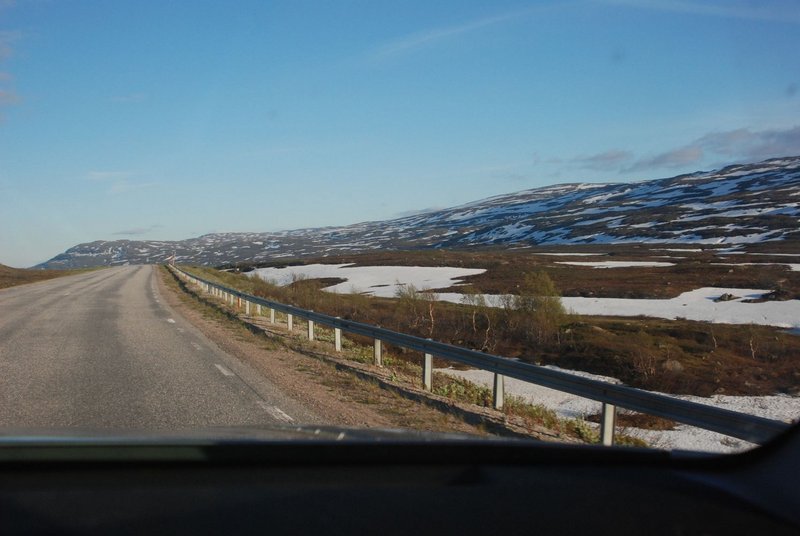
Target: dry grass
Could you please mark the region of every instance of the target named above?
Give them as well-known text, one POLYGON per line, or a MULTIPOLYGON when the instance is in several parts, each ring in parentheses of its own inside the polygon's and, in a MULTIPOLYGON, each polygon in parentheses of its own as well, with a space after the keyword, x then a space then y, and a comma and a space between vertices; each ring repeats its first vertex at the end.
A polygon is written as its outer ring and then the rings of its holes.
MULTIPOLYGON (((696 246, 677 252, 668 252, 663 249, 680 249, 680 246, 661 245, 626 244, 622 245, 591 245, 532 248, 510 252, 505 248, 483 248, 472 250, 442 250, 381 251, 312 259, 278 261, 264 265, 283 266, 291 264, 332 263, 353 263, 357 265, 449 266, 487 269, 486 273, 465 278, 478 292, 493 294, 516 293, 520 281, 520 274, 545 270, 564 296, 586 296, 632 298, 673 298, 684 292, 704 286, 743 288, 783 288, 794 295, 800 296, 800 272, 793 272, 782 266, 722 266, 715 263, 786 262, 788 258, 739 255, 726 258, 717 254, 713 248, 700 252, 692 251, 696 246), (599 270, 587 267, 558 264, 563 261, 639 260, 673 262, 676 266, 655 268, 616 268, 612 270, 599 270), (560 257, 551 254, 563 253, 572 254, 577 252, 602 254, 583 257, 567 255, 560 257)), ((800 251, 800 245, 793 242, 773 242, 766 245, 753 245, 753 251, 794 252, 800 251)), ((241 270, 250 269, 250 265, 240 265, 241 270)))
MULTIPOLYGON (((663 392, 706 396, 716 393, 735 395, 796 394, 800 389, 800 337, 766 326, 739 326, 680 320, 673 321, 648 318, 566 317, 559 327, 558 336, 546 342, 537 338, 528 318, 521 311, 437 302, 407 296, 402 299, 373 298, 360 295, 343 295, 319 291, 324 283, 317 280, 301 280, 283 288, 238 274, 204 268, 194 270, 200 275, 257 295, 335 316, 381 326, 398 331, 539 364, 549 364, 618 378, 628 385, 663 392)), ((409 353, 402 349, 392 349, 401 360, 409 353)), ((593 270, 597 274, 621 273, 615 270, 593 270)), ((370 341, 355 339, 365 345, 370 341)), ((522 274, 516 273, 518 283, 522 274)))
POLYGON ((6 266, 0 264, 0 289, 50 279, 70 275, 81 272, 83 270, 47 270, 19 269, 6 266))

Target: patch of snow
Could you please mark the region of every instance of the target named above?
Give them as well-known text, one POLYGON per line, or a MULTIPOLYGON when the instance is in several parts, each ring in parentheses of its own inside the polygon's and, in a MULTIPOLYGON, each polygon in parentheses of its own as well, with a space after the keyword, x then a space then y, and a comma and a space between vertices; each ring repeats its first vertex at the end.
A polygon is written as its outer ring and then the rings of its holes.
MULTIPOLYGON (((654 447, 668 450, 675 449, 724 453, 737 451, 752 447, 752 444, 709 431, 685 425, 679 425, 673 430, 645 430, 626 428, 624 432, 647 441, 654 447)), ((675 398, 749 414, 788 422, 792 422, 800 417, 800 398, 786 395, 762 396, 736 396, 716 395, 708 398, 684 395, 667 395, 675 398)), ((506 393, 522 397, 529 403, 542 405, 556 412, 560 418, 583 418, 601 412, 601 403, 519 380, 506 377, 504 383, 506 393)), ((480 385, 492 387, 493 373, 480 370, 456 370, 448 368, 436 370, 446 374, 466 379, 480 385)), ((614 384, 621 384, 618 379, 595 375, 585 372, 561 369, 553 366, 545 366, 547 368, 614 384)))
POLYGON ((771 291, 762 289, 747 289, 705 287, 686 292, 675 298, 669 299, 637 299, 568 297, 562 298, 563 306, 577 314, 609 316, 645 316, 670 319, 684 318, 690 320, 732 324, 748 324, 767 325, 794 329, 800 327, 800 300, 774 301, 759 303, 743 303, 742 299, 756 299, 771 291), (740 299, 723 302, 713 301, 725 293, 740 297, 740 299))
POLYGON ((588 253, 572 252, 560 253, 549 252, 545 253, 536 253, 536 255, 555 256, 602 256, 607 254, 605 253, 588 253))
POLYGON ((345 278, 345 282, 325 288, 326 292, 347 293, 353 288, 366 289, 368 295, 383 297, 394 297, 399 288, 406 285, 412 285, 418 289, 426 289, 445 288, 461 282, 460 278, 484 273, 486 269, 477 269, 446 267, 390 266, 354 266, 350 264, 312 264, 300 266, 292 266, 280 268, 261 268, 250 272, 266 280, 273 280, 279 285, 289 285, 295 278, 304 277, 308 279, 331 278, 345 278))
MULTIPOLYGON (((669 299, 586 298, 582 297, 562 297, 561 302, 572 314, 598 316, 621 316, 625 317, 646 316, 656 318, 672 319, 683 318, 688 320, 730 324, 751 324, 772 326, 800 330, 800 300, 770 301, 759 303, 744 303, 742 299, 757 299, 771 291, 763 289, 745 289, 710 287, 703 287, 669 299), (739 298, 731 301, 715 302, 714 300, 727 292, 739 298)), ((502 307, 508 297, 500 295, 484 295, 487 304, 493 307, 502 307)), ((455 293, 437 293, 439 300, 462 304, 463 294, 455 293)))
POLYGON ((604 261, 600 262, 580 261, 556 261, 555 264, 559 264, 579 266, 584 266, 603 269, 610 268, 637 267, 665 267, 674 266, 675 263, 654 261, 604 261))

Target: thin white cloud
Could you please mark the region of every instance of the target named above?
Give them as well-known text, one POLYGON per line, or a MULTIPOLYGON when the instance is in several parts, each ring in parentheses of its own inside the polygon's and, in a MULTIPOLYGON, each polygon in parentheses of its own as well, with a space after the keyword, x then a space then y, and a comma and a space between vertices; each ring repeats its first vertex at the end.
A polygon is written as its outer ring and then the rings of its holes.
POLYGON ((13 43, 20 39, 22 36, 22 32, 18 31, 12 31, 4 30, 0 32, 0 60, 4 60, 7 59, 13 55, 13 43))
POLYGON ((155 230, 162 228, 163 226, 159 224, 155 224, 147 227, 140 227, 113 232, 112 235, 121 236, 137 236, 147 234, 155 230))
POLYGON ((728 162, 749 162, 778 157, 800 155, 800 125, 785 129, 772 129, 760 131, 754 131, 745 128, 719 132, 708 133, 686 145, 651 157, 641 159, 625 171, 637 171, 660 168, 676 168, 700 163, 704 157, 714 155, 721 157, 728 162))
MULTIPOLYGON (((0 81, 3 85, 0 88, 0 108, 17 104, 23 99, 9 86, 13 78, 10 73, 4 71, 0 73, 0 81)), ((0 31, 0 64, 13 55, 13 43, 22 37, 21 32, 15 31, 0 31)), ((10 6, 12 4, 6 4, 0 3, 0 9, 10 6)), ((4 119, 4 115, 0 112, 0 124, 4 119)))
POLYGON ((15 92, 8 90, 0 89, 0 105, 9 105, 18 103, 21 99, 15 92))
POLYGON ((444 207, 431 207, 423 209, 403 211, 395 213, 392 217, 395 218, 402 218, 420 215, 436 212, 444 209, 444 207))
POLYGON ((786 129, 773 129, 754 132, 748 129, 739 129, 731 131, 709 133, 697 140, 695 144, 719 155, 737 158, 760 159, 783 156, 791 156, 800 155, 800 125, 786 129))
POLYGON ((599 171, 607 171, 619 168, 619 167, 632 159, 633 155, 630 151, 615 149, 588 156, 582 156, 572 159, 572 163, 577 164, 579 167, 599 171))
POLYGON ((391 56, 435 43, 436 42, 451 38, 506 21, 516 17, 519 13, 509 13, 488 17, 468 22, 463 24, 433 29, 426 31, 409 35, 391 42, 385 44, 377 48, 373 55, 377 57, 384 57, 391 56))
POLYGON ((746 20, 791 23, 800 23, 800 11, 796 0, 753 2, 746 2, 727 0, 721 2, 694 0, 596 0, 597 3, 660 11, 695 15, 742 19, 746 20))
POLYGON ((121 194, 133 191, 154 187, 158 184, 154 182, 136 182, 125 179, 120 179, 113 182, 109 190, 109 194, 121 194))
POLYGON ((535 12, 539 12, 563 6, 575 2, 558 2, 560 3, 540 5, 530 8, 501 13, 458 24, 431 29, 407 35, 380 45, 373 50, 370 56, 374 59, 382 59, 398 55, 471 33, 478 30, 528 16, 535 12))
POLYGON ((87 173, 86 179, 93 181, 99 181, 118 180, 127 178, 133 176, 133 173, 128 171, 91 171, 87 173))
POLYGON ((629 171, 638 171, 657 168, 676 168, 699 163, 702 159, 704 155, 703 149, 696 145, 691 145, 671 150, 652 157, 642 159, 629 168, 629 171))
POLYGON ((128 171, 89 171, 85 178, 90 181, 100 183, 107 185, 107 194, 117 195, 137 190, 149 188, 157 186, 157 182, 142 182, 134 180, 136 173, 128 171))

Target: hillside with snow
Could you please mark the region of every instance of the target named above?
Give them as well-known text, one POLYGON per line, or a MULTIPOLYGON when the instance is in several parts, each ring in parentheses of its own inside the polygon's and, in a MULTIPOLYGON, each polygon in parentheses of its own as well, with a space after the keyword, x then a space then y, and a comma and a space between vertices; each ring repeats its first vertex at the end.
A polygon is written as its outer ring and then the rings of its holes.
POLYGON ((216 266, 234 263, 264 263, 283 258, 316 257, 380 249, 463 248, 490 246, 529 247, 540 245, 624 243, 750 244, 761 242, 800 239, 800 157, 788 157, 752 164, 734 165, 718 170, 649 181, 606 184, 565 184, 533 189, 497 196, 456 207, 392 220, 362 223, 340 227, 315 228, 263 233, 219 233, 178 241, 98 241, 78 245, 42 264, 41 268, 67 268, 125 264, 162 263, 175 252, 178 262, 216 266))

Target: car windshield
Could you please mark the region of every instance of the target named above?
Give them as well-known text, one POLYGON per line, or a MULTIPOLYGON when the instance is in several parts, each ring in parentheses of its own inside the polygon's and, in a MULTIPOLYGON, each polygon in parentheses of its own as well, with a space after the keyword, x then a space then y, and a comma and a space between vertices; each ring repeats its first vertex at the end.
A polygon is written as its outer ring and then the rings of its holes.
POLYGON ((765 443, 800 418, 800 7, 795 1, 645 0, 374 2, 0 1, 0 437, 161 438, 397 440, 516 439, 734 453, 765 443))

